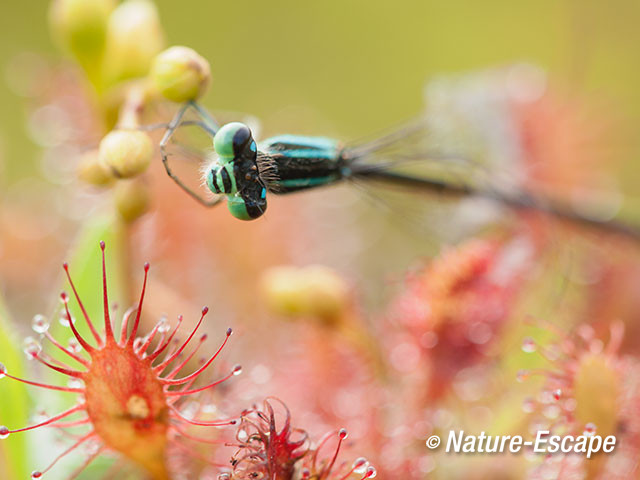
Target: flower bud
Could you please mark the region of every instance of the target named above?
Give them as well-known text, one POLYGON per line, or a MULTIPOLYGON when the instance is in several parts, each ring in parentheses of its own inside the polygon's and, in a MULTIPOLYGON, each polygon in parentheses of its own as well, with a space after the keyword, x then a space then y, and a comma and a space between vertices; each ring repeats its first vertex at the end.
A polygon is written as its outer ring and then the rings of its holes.
POLYGON ((120 216, 125 222, 130 223, 136 220, 149 210, 150 197, 147 185, 139 180, 132 180, 130 181, 122 181, 118 183, 115 189, 115 206, 120 216))
POLYGON ((150 77, 153 84, 163 96, 172 101, 181 103, 201 97, 206 90, 210 81, 210 67, 208 61, 192 49, 184 46, 174 46, 157 55, 151 68, 150 77))
POLYGON ((51 4, 49 15, 49 21, 53 36, 63 49, 71 53, 82 66, 86 68, 98 65, 104 52, 106 32, 109 15, 115 6, 115 0, 54 0, 51 4))
POLYGON ((271 310, 277 313, 292 316, 305 315, 315 317, 327 323, 338 321, 349 308, 349 289, 347 284, 337 273, 330 269, 322 266, 313 265, 304 268, 290 267, 279 267, 273 268, 266 272, 262 280, 262 290, 271 310))
POLYGON ((296 268, 292 267, 283 266, 279 267, 274 267, 266 271, 263 275, 261 283, 263 296, 268 304, 269 310, 279 314, 295 316, 301 314, 302 306, 298 296, 300 275, 296 268))
POLYGON ((115 178, 113 174, 110 170, 104 163, 99 161, 99 151, 96 149, 83 153, 80 159, 77 170, 79 178, 83 181, 89 184, 100 187, 105 187, 110 185, 114 182, 115 178))
POLYGON ((148 72, 153 59, 164 46, 164 37, 157 9, 153 2, 146 0, 125 0, 112 12, 107 26, 104 71, 105 81, 109 84, 132 78, 145 76, 148 72))
POLYGON ((99 157, 100 161, 111 170, 116 177, 123 178, 129 178, 137 175, 146 170, 150 163, 153 153, 153 145, 149 136, 144 132, 133 130, 113 130, 104 137, 100 143, 99 148, 99 157))

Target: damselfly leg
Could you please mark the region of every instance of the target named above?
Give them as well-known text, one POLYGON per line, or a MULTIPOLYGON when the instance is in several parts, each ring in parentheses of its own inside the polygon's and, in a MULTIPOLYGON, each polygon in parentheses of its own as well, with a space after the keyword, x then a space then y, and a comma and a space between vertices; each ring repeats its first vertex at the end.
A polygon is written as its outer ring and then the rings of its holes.
MULTIPOLYGON (((194 102, 186 102, 178 111, 168 125, 159 145, 162 162, 167 175, 181 188, 188 194, 202 205, 206 207, 212 207, 218 204, 223 198, 219 196, 211 199, 206 198, 184 182, 172 169, 169 162, 169 156, 172 154, 167 150, 171 140, 178 128, 188 126, 194 126, 200 129, 212 138, 214 137, 219 128, 218 124, 208 112, 194 102), (198 118, 197 120, 189 120, 184 118, 189 109, 192 109, 198 118)), ((187 149, 188 147, 182 145, 181 149, 187 149)))

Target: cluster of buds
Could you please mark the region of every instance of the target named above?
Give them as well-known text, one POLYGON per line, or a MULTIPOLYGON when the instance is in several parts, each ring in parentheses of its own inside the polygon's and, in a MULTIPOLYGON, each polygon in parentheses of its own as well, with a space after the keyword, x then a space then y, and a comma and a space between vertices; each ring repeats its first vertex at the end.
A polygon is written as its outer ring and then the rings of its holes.
POLYGON ((51 29, 58 43, 82 68, 104 107, 104 125, 114 125, 111 112, 118 111, 115 127, 101 140, 98 148, 82 154, 78 167, 78 176, 86 183, 99 188, 113 187, 116 210, 126 222, 132 222, 147 212, 150 206, 149 187, 141 176, 149 168, 154 152, 153 142, 148 133, 139 129, 142 114, 152 103, 168 101, 180 103, 197 100, 205 93, 211 79, 209 63, 189 47, 175 46, 164 50, 164 35, 156 5, 150 0, 125 0, 118 4, 113 0, 53 0, 50 14, 51 29))

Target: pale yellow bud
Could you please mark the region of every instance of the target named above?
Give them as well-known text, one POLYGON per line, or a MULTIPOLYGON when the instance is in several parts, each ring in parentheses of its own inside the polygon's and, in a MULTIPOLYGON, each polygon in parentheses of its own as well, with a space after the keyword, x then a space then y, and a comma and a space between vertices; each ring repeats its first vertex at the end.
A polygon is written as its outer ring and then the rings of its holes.
POLYGON ((115 0, 54 0, 51 4, 49 15, 49 21, 53 36, 62 48, 74 56, 78 62, 86 68, 93 66, 100 62, 104 52, 107 24, 109 16, 116 4, 115 0))
POLYGON ((83 181, 94 186, 105 187, 110 185, 115 181, 115 177, 108 167, 104 163, 99 160, 99 152, 97 148, 83 153, 78 164, 78 168, 77 170, 79 178, 83 181))
POLYGON ((270 309, 276 313, 291 316, 308 316, 315 317, 326 323, 333 323, 340 320, 349 308, 349 288, 345 281, 335 272, 327 267, 319 266, 310 266, 301 268, 284 266, 270 269, 265 273, 262 279, 262 291, 270 309))
POLYGON ((112 171, 115 176, 122 178, 129 178, 137 175, 145 171, 150 164, 154 149, 151 139, 147 134, 141 131, 131 130, 114 130, 106 135, 99 144, 99 160, 112 171))
POLYGON ((206 59, 190 48, 182 46, 174 46, 160 53, 154 60, 150 74, 151 81, 157 90, 166 98, 172 101, 180 103, 196 99, 202 96, 206 90, 210 81, 210 66, 206 59))
POLYGON ((295 316, 302 313, 302 303, 299 297, 300 286, 299 284, 300 276, 298 270, 294 267, 282 266, 271 268, 264 273, 262 279, 262 292, 270 310, 278 314, 295 316))
POLYGON ((349 304, 349 289, 347 284, 344 279, 333 270, 327 267, 315 265, 302 268, 301 273, 304 277, 302 297, 306 299, 307 305, 306 309, 312 314, 318 317, 328 319, 337 319, 346 311, 349 304))
POLYGON ((128 79, 145 76, 148 72, 154 58, 162 49, 164 45, 164 36, 157 9, 154 3, 149 0, 125 0, 114 10, 109 19, 107 28, 105 60, 103 73, 106 81, 109 84, 128 79))

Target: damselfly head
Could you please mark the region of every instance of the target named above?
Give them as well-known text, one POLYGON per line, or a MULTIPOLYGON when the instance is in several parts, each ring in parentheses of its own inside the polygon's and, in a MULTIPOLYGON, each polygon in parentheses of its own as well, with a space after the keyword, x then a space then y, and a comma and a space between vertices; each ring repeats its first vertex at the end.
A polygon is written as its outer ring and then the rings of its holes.
POLYGON ((214 148, 217 156, 207 169, 205 178, 207 186, 213 193, 227 195, 227 204, 230 212, 237 218, 245 220, 250 220, 260 217, 266 209, 266 188, 260 177, 257 161, 257 146, 249 128, 244 124, 236 122, 224 125, 214 136, 214 148))

